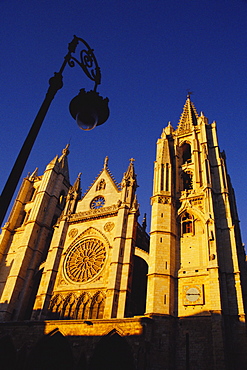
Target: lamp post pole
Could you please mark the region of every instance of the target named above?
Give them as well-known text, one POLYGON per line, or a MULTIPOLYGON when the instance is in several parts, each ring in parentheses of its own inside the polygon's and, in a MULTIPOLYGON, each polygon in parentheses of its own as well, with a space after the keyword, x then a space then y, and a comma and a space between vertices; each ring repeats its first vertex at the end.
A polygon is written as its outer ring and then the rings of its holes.
MULTIPOLYGON (((68 46, 68 52, 65 57, 59 72, 56 72, 53 77, 49 79, 49 86, 46 95, 26 138, 4 187, 0 199, 0 226, 1 226, 6 214, 8 208, 17 186, 35 141, 50 105, 58 90, 63 87, 63 78, 62 74, 67 63, 71 67, 75 67, 75 62, 80 66, 88 77, 95 82, 94 91, 90 91, 90 97, 93 96, 93 100, 90 105, 88 98, 83 100, 84 95, 87 97, 87 93, 83 89, 81 92, 74 100, 80 98, 80 104, 84 104, 83 111, 83 115, 85 112, 85 104, 91 108, 93 104, 97 104, 98 109, 104 109, 103 116, 101 112, 98 112, 97 122, 86 129, 90 129, 105 122, 109 115, 108 102, 107 98, 103 100, 96 92, 97 87, 101 81, 101 75, 99 66, 93 52, 89 45, 82 39, 75 36, 68 46), (74 53, 79 42, 80 42, 87 48, 80 51, 80 60, 71 55, 74 53), (81 95, 83 96, 81 100, 81 95)), ((72 114, 75 119, 80 112, 72 114)))

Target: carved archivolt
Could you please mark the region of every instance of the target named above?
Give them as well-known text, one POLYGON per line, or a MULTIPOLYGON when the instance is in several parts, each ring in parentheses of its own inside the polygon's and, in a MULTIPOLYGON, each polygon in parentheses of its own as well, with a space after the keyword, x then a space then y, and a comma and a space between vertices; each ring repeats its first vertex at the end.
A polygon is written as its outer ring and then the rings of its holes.
POLYGON ((104 217, 108 217, 112 215, 116 215, 121 204, 120 202, 120 204, 116 204, 106 207, 91 209, 87 211, 81 212, 79 212, 70 216, 70 222, 77 222, 88 219, 104 217))

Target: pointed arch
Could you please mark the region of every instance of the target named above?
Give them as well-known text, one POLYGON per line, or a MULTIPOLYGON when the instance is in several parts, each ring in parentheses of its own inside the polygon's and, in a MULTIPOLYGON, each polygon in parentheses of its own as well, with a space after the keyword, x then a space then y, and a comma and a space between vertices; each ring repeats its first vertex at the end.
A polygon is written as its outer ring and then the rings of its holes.
POLYGON ((58 200, 58 207, 62 210, 63 210, 66 202, 66 195, 64 190, 61 190, 58 200))
POLYGON ((88 319, 89 317, 90 306, 91 302, 91 298, 89 294, 85 292, 84 292, 78 299, 75 311, 75 319, 88 319))
POLYGON ((67 338, 62 335, 60 331, 56 330, 49 334, 42 337, 38 342, 30 354, 27 363, 27 370, 70 370, 74 367, 74 362, 72 352, 67 338))
POLYGON ((194 218, 190 213, 186 211, 181 216, 181 235, 188 234, 193 234, 194 230, 194 218))
POLYGON ((64 300, 64 299, 60 294, 56 294, 51 300, 49 310, 51 315, 50 316, 54 319, 59 319, 61 314, 63 304, 64 300))
POLYGON ((105 302, 105 295, 101 292, 97 292, 93 297, 90 309, 90 319, 101 319, 103 318, 105 302))
POLYGON ((74 311, 75 307, 76 299, 75 295, 72 293, 71 293, 67 295, 67 296, 64 300, 64 301, 61 314, 61 318, 64 319, 69 319, 73 318, 74 311))
POLYGON ((186 201, 183 201, 181 206, 178 210, 177 212, 178 216, 178 220, 179 220, 181 219, 181 215, 186 212, 190 213, 194 218, 195 220, 197 219, 201 220, 204 224, 208 222, 209 220, 205 218, 205 216, 198 208, 192 207, 189 201, 188 200, 184 200, 186 201))
POLYGON ((94 227, 92 227, 90 226, 76 237, 73 241, 68 248, 65 253, 67 255, 74 246, 76 244, 81 241, 85 239, 92 238, 92 237, 97 238, 101 240, 109 247, 110 245, 109 241, 106 237, 101 231, 94 227))
POLYGON ((135 370, 133 355, 130 347, 126 339, 121 336, 114 330, 107 335, 102 338, 97 344, 94 351, 93 355, 91 359, 89 368, 92 370, 99 370, 103 369, 112 370, 118 369, 119 370, 135 370))
POLYGON ((191 144, 189 142, 185 141, 185 143, 184 141, 180 147, 181 149, 182 159, 182 164, 189 163, 190 163, 192 159, 191 144))

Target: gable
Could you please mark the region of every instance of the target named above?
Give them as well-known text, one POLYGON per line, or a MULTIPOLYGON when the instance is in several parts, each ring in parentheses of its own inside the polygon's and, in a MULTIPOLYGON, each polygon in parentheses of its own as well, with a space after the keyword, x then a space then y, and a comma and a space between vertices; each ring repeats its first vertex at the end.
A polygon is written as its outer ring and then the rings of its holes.
POLYGON ((110 173, 108 168, 104 168, 98 176, 85 194, 82 199, 78 202, 76 212, 81 212, 86 211, 92 208, 96 208, 107 207, 117 203, 120 199, 120 191, 110 173))

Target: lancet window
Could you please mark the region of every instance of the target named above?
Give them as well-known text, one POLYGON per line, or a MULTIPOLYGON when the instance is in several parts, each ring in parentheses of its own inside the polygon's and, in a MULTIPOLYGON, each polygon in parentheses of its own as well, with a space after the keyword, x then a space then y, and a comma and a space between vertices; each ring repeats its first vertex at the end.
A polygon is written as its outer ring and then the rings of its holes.
POLYGON ((182 235, 186 234, 193 233, 193 216, 191 215, 187 212, 186 212, 182 215, 181 220, 181 229, 182 235))
POLYGON ((59 207, 62 209, 64 208, 66 200, 66 198, 64 190, 62 190, 59 196, 58 203, 59 207))
POLYGON ((98 292, 93 298, 90 310, 90 318, 93 319, 99 319, 103 318, 104 308, 105 302, 105 298, 101 292, 98 292))
POLYGON ((80 296, 76 307, 75 314, 75 319, 87 319, 89 316, 90 300, 91 302, 89 295, 85 293, 84 294, 80 296))
POLYGON ((189 143, 184 143, 181 148, 182 148, 182 164, 189 163, 191 162, 191 147, 189 143))
POLYGON ((65 319, 69 319, 73 318, 75 301, 75 298, 73 294, 69 294, 66 298, 63 305, 61 318, 65 319))
POLYGON ((63 299, 60 295, 56 295, 51 301, 50 307, 51 317, 55 319, 59 319, 62 307, 63 299))

